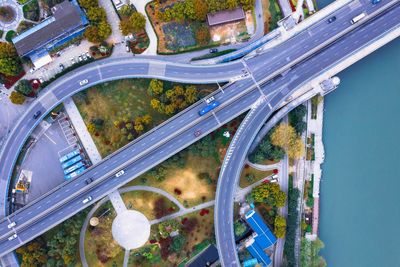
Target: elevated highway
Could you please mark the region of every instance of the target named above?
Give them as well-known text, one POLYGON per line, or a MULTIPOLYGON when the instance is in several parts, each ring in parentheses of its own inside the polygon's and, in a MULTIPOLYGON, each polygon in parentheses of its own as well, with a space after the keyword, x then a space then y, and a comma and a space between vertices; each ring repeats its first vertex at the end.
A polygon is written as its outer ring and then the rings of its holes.
MULTIPOLYGON (((369 52, 373 52, 375 48, 365 49, 379 42, 383 46, 381 41, 386 34, 395 34, 394 38, 400 34, 399 30, 400 24, 400 7, 398 3, 391 2, 393 5, 385 12, 372 17, 357 28, 315 55, 306 62, 299 64, 284 76, 297 77, 307 70, 312 70, 310 76, 298 79, 289 86, 280 89, 271 96, 266 99, 259 100, 260 104, 254 106, 242 123, 229 147, 222 166, 218 183, 216 197, 215 215, 216 238, 222 266, 239 266, 239 260, 237 256, 233 227, 233 202, 235 191, 237 187, 244 162, 253 141, 266 120, 293 94, 300 88, 304 86, 311 80, 337 65, 342 65, 337 69, 328 72, 332 75, 349 65, 348 58, 354 56, 356 57, 353 62, 363 57, 369 52), (361 52, 363 56, 359 56, 357 52, 361 52), (341 62, 346 62, 344 67, 341 62)), ((263 129, 264 134, 274 125, 268 123, 269 127, 263 129)), ((365 9, 369 7, 367 2, 365 9)))
POLYGON ((260 97, 270 96, 267 106, 271 109, 287 96, 291 88, 295 88, 300 81, 305 81, 324 68, 328 62, 345 56, 361 44, 349 44, 350 31, 359 32, 356 25, 349 25, 348 20, 363 11, 374 12, 370 6, 360 4, 356 6, 347 6, 337 11, 338 23, 330 25, 323 20, 278 46, 256 57, 244 61, 214 66, 201 67, 187 66, 163 62, 145 62, 141 59, 123 59, 119 62, 103 61, 78 70, 62 78, 49 86, 43 94, 17 123, 0 156, 0 162, 3 167, 0 171, 2 181, 7 183, 20 148, 37 122, 31 116, 34 111, 41 110, 45 114, 66 97, 85 88, 78 85, 80 80, 89 78, 88 86, 109 80, 132 77, 153 77, 166 79, 187 81, 193 78, 195 82, 207 82, 226 79, 226 72, 230 78, 241 74, 243 67, 250 72, 251 77, 236 82, 214 93, 216 99, 221 102, 221 106, 213 112, 201 117, 196 113, 204 104, 202 100, 108 157, 74 180, 67 182, 20 210, 0 221, 0 256, 6 254, 80 211, 88 205, 82 204, 82 199, 89 195, 97 200, 199 139, 192 134, 197 130, 201 130, 203 136, 246 111, 260 97), (123 167, 127 173, 118 179, 113 175, 123 167), (87 186, 84 181, 90 177, 95 177, 95 182, 87 186), (16 228, 8 229, 7 225, 12 221, 17 223, 16 228), (6 239, 14 233, 18 233, 18 238, 11 240, 6 239), (331 47, 335 48, 333 56, 325 51, 331 47), (203 80, 202 75, 210 75, 203 80), (321 60, 326 63, 317 64, 321 60))

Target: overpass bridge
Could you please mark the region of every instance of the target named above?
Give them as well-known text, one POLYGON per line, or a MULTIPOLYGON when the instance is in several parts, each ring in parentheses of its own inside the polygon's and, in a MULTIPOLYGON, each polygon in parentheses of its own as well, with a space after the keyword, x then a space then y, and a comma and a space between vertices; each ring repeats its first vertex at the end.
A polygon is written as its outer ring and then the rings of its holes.
MULTIPOLYGON (((348 37, 354 32, 360 32, 356 25, 349 25, 350 18, 362 12, 372 13, 377 9, 364 4, 356 7, 346 6, 337 11, 338 23, 334 25, 327 24, 325 20, 321 21, 278 46, 260 55, 244 61, 214 66, 200 67, 182 65, 155 61, 147 62, 137 59, 114 61, 103 61, 78 70, 62 78, 49 86, 46 91, 17 123, 0 156, 1 170, 1 181, 7 183, 20 148, 37 122, 31 118, 32 111, 41 110, 43 114, 49 111, 66 97, 85 88, 78 86, 79 81, 90 76, 88 86, 108 80, 132 77, 154 77, 172 80, 187 80, 190 75, 198 82, 214 80, 223 80, 226 72, 232 77, 237 77, 245 67, 252 76, 236 82, 216 91, 213 95, 223 104, 214 112, 198 118, 197 111, 204 103, 200 101, 103 160, 79 177, 58 187, 29 205, 0 221, 0 257, 27 242, 91 204, 83 205, 81 200, 88 195, 93 196, 93 200, 98 200, 110 192, 198 140, 193 134, 199 128, 205 135, 249 109, 255 101, 261 97, 267 97, 266 106, 270 109, 278 104, 290 92, 291 88, 296 88, 300 81, 307 80, 319 71, 323 70, 331 60, 343 58, 363 43, 349 45, 348 37), (125 167, 126 175, 116 179, 114 173, 125 167), (335 47, 337 55, 332 56, 325 51, 331 47, 335 47), (91 176, 96 180, 88 186, 83 182, 91 176), (14 229, 8 229, 7 225, 12 221, 18 223, 14 229), (6 238, 16 232, 19 237, 10 241, 6 238), (316 59, 322 59, 322 64, 315 64, 316 59), (210 75, 206 80, 201 79, 205 75, 210 75)), ((393 9, 398 12, 397 0, 396 5, 393 9)), ((390 15, 381 16, 388 20, 390 15)), ((388 23, 385 27, 392 27, 388 23)), ((370 34, 379 34, 376 31, 370 34)))
POLYGON ((335 42, 324 51, 315 56, 311 62, 322 62, 321 70, 317 72, 308 79, 302 81, 290 88, 285 93, 281 90, 269 98, 260 99, 260 104, 253 106, 251 110, 243 121, 229 147, 221 169, 217 187, 215 211, 216 238, 222 266, 240 266, 236 250, 233 227, 233 207, 234 195, 239 182, 241 172, 246 158, 252 143, 256 139, 259 141, 275 124, 269 123, 260 131, 266 120, 277 110, 288 103, 288 98, 295 93, 297 96, 293 97, 295 104, 290 103, 290 108, 283 107, 284 112, 279 112, 280 117, 288 112, 294 107, 302 102, 297 100, 309 98, 319 92, 314 90, 322 81, 336 74, 400 35, 400 10, 399 5, 395 3, 390 10, 383 14, 380 14, 366 22, 357 29, 349 33, 346 37, 349 44, 359 44, 351 51, 340 45, 342 41, 335 42), (325 53, 333 55, 337 54, 339 49, 348 50, 339 57, 334 57, 326 59, 321 56, 325 53), (271 99, 276 98, 280 99, 271 106, 262 103, 272 103, 271 99))

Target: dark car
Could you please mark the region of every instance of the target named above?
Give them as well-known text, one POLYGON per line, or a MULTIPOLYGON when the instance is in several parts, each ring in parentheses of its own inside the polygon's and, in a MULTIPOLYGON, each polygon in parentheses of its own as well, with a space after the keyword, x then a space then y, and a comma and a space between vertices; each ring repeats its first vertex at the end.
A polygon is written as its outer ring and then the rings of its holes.
POLYGON ((38 111, 34 113, 33 118, 36 119, 41 115, 41 111, 38 111))
POLYGON ((93 177, 91 177, 87 179, 86 178, 85 182, 87 185, 94 181, 93 177))
POLYGON ((201 131, 199 130, 198 130, 194 132, 195 137, 197 137, 201 135, 201 131))
POLYGON ((213 48, 209 50, 210 53, 214 53, 218 52, 218 49, 214 48, 213 48))
POLYGON ((327 21, 328 23, 332 23, 332 22, 336 21, 336 16, 332 16, 334 17, 330 17, 327 21))

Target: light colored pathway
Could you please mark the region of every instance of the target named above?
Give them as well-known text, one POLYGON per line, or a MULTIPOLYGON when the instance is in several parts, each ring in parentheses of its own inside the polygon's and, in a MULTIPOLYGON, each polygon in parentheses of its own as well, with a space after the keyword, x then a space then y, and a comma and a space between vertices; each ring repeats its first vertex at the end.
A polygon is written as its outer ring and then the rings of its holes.
POLYGON ((118 190, 116 190, 114 191, 108 195, 109 198, 113 206, 117 213, 118 214, 125 212, 127 209, 118 190))
POLYGON ((102 158, 89 132, 88 131, 79 111, 72 98, 71 97, 64 100, 64 106, 67 113, 78 135, 80 140, 88 155, 93 165, 99 162, 103 159, 102 158))
POLYGON ((157 43, 158 43, 156 34, 153 28, 145 10, 147 4, 153 0, 130 0, 130 3, 134 5, 137 11, 143 14, 146 18, 146 31, 150 41, 148 48, 141 54, 148 55, 156 55, 157 53, 157 43))
POLYGON ((267 171, 275 169, 280 169, 281 167, 281 162, 279 162, 272 164, 266 165, 262 164, 258 164, 250 162, 247 158, 245 164, 246 164, 255 169, 262 171, 267 171))
POLYGON ((127 267, 128 265, 130 254, 130 250, 125 250, 123 265, 123 267, 127 267))
POLYGON ((107 41, 116 44, 114 43, 119 43, 123 41, 124 37, 121 32, 119 28, 119 24, 120 20, 118 15, 113 5, 112 0, 99 0, 99 5, 105 9, 107 17, 107 20, 110 25, 112 30, 112 34, 110 36, 107 40, 107 41))

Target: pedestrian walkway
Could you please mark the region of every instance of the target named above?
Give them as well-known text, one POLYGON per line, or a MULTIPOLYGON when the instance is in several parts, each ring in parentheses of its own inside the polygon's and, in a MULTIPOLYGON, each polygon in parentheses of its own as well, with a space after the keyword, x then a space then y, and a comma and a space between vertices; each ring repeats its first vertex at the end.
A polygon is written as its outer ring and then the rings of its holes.
POLYGON ((146 24, 145 28, 150 42, 148 48, 141 54, 148 55, 157 55, 157 45, 158 40, 155 32, 153 28, 145 10, 147 4, 154 0, 130 0, 130 3, 134 5, 137 11, 144 15, 146 18, 146 24))
POLYGON ((119 27, 120 19, 114 6, 112 2, 112 0, 99 0, 99 5, 105 9, 107 18, 107 21, 110 25, 112 30, 112 34, 110 36, 107 40, 110 43, 116 44, 117 43, 121 43, 124 39, 124 37, 121 32, 119 27))
POLYGON ((58 120, 59 125, 69 146, 72 146, 77 143, 78 140, 76 136, 70 121, 67 116, 63 113, 58 120))
POLYGON ((71 97, 64 100, 64 106, 67 113, 84 148, 93 165, 99 162, 103 159, 102 158, 89 132, 88 131, 79 111, 72 98, 71 97))
POLYGON ((118 190, 116 190, 114 191, 108 195, 109 198, 117 214, 123 213, 123 212, 127 210, 127 209, 118 190))

